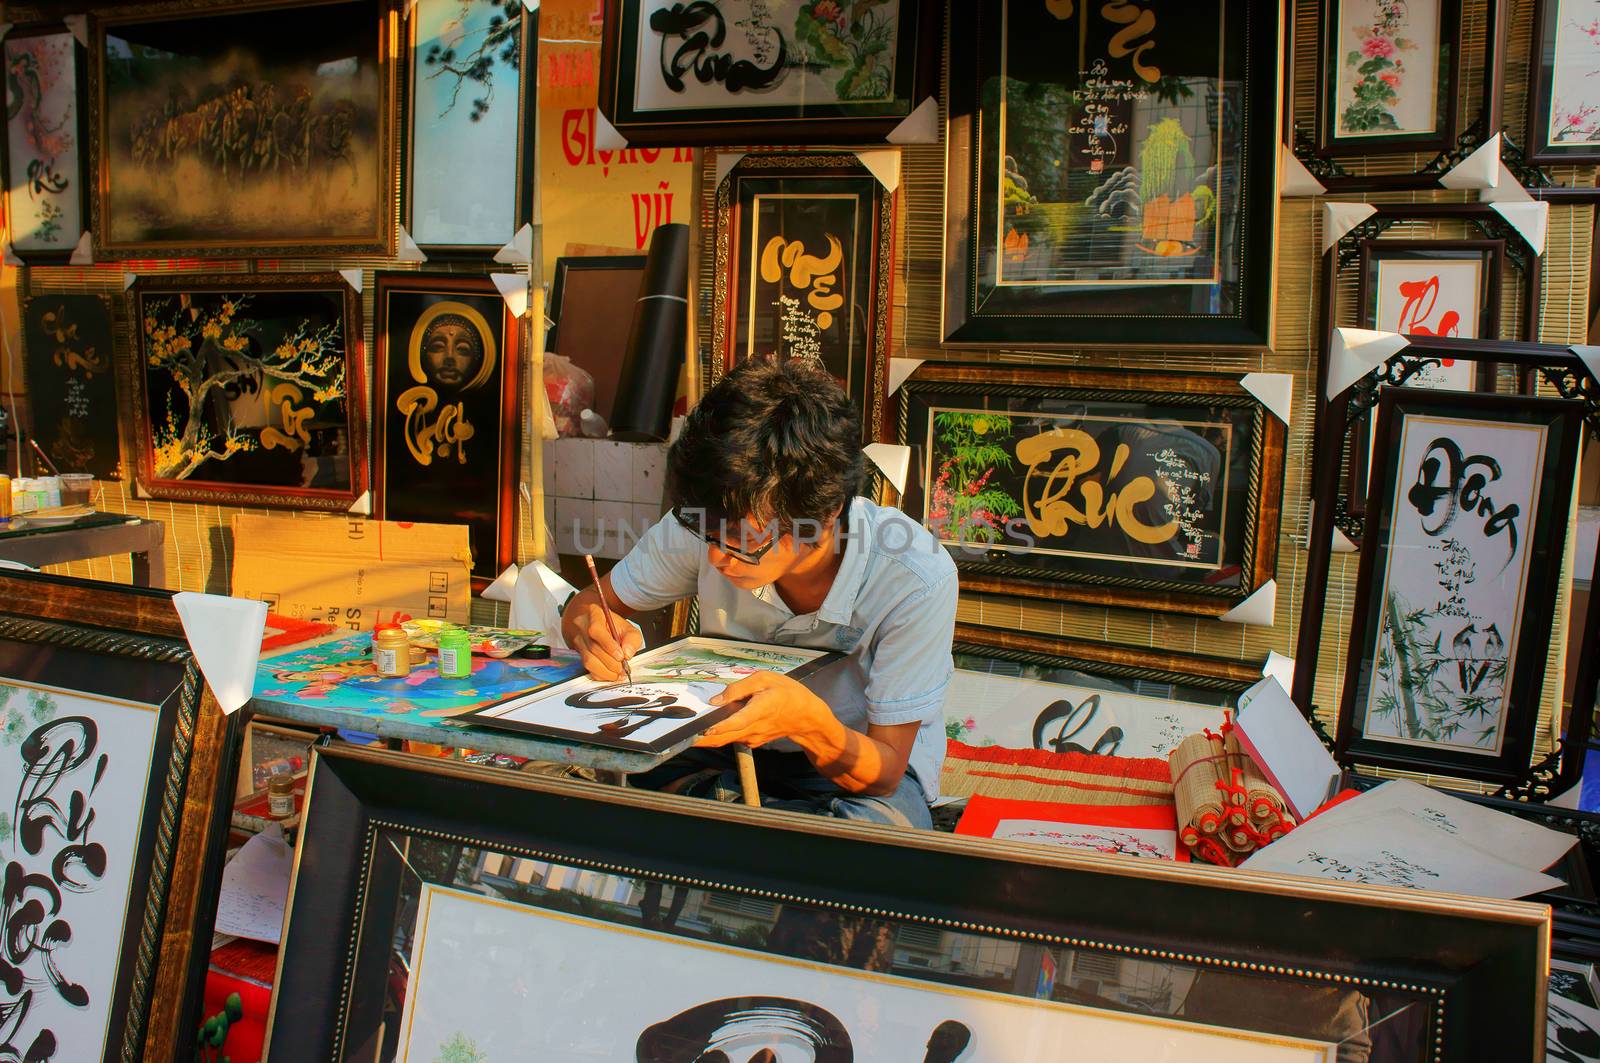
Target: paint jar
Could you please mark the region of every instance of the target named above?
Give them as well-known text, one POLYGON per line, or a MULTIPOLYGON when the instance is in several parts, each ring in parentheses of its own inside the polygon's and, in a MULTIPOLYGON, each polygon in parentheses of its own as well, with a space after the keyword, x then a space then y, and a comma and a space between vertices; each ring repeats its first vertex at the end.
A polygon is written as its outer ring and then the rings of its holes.
POLYGON ((278 774, 271 778, 268 785, 268 816, 275 819, 285 819, 294 813, 295 780, 290 774, 278 774))
POLYGON ((0 474, 0 522, 9 522, 13 512, 12 505, 12 481, 8 475, 0 474))
POLYGON ((447 629, 437 635, 438 655, 438 669, 440 677, 450 679, 465 679, 470 677, 472 668, 471 655, 471 640, 467 633, 458 629, 447 629))
POLYGON ((373 636, 373 651, 375 667, 379 675, 390 677, 405 677, 409 675, 412 667, 411 648, 409 640, 403 630, 395 627, 376 631, 373 636))

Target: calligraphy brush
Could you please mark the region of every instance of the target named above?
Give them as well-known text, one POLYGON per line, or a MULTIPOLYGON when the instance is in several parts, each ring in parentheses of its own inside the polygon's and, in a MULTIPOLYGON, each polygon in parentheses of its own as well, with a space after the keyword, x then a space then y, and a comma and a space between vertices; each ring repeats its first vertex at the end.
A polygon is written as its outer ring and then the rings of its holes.
POLYGON ((30 437, 29 444, 51 473, 53 475, 59 476, 60 472, 43 449, 39 445, 35 439, 30 437))
MULTIPOLYGON (((605 595, 592 555, 585 554, 585 561, 601 604, 609 632, 620 652, 624 652, 612 611, 605 595)), ((624 656, 621 661, 624 674, 629 685, 634 683, 628 658, 624 656)))

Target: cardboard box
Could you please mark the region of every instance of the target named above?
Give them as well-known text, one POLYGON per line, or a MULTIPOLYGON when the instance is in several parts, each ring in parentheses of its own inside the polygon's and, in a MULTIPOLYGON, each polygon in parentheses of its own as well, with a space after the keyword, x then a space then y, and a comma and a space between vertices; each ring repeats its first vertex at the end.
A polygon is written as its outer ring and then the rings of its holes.
POLYGON ((470 603, 470 550, 467 526, 387 522, 363 518, 238 514, 231 519, 234 541, 232 595, 265 601, 272 612, 317 623, 333 623, 343 630, 366 631, 397 613, 468 623, 470 603))

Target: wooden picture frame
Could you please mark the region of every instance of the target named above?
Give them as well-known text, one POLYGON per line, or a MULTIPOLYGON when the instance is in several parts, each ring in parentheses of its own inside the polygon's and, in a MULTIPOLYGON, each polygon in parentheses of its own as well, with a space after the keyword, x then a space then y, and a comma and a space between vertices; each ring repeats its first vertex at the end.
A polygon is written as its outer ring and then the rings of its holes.
POLYGON ((1294 154, 1327 191, 1358 193, 1443 187, 1438 179, 1501 131, 1503 36, 1507 18, 1507 0, 1472 0, 1483 12, 1467 11, 1466 0, 1426 0, 1437 12, 1430 37, 1437 38, 1434 50, 1409 29, 1410 5, 1389 0, 1297 0, 1296 16, 1315 18, 1315 113, 1292 116, 1290 134, 1294 154), (1462 58, 1474 43, 1464 36, 1468 26, 1481 27, 1484 75, 1477 104, 1463 99, 1462 58), (1345 162, 1406 153, 1431 156, 1416 172, 1353 172, 1345 162), (1433 68, 1432 92, 1407 95, 1408 63, 1433 68), (1353 24, 1369 28, 1365 36, 1352 33, 1339 38, 1340 13, 1345 5, 1362 9, 1351 12, 1353 24), (1424 99, 1434 118, 1426 129, 1415 118, 1415 106, 1424 99), (1340 136, 1339 125, 1348 119, 1359 126, 1340 136), (1411 112, 1404 121, 1392 111, 1397 104, 1411 112))
POLYGON ((1582 428, 1583 404, 1569 400, 1454 393, 1400 387, 1380 396, 1378 431, 1385 472, 1370 488, 1369 507, 1377 534, 1362 550, 1338 731, 1338 755, 1351 762, 1507 783, 1521 779, 1530 761, 1550 630, 1543 622, 1549 602, 1555 601, 1582 428), (1463 507, 1463 489, 1479 502, 1463 507))
POLYGON ((375 393, 373 472, 374 516, 384 520, 467 525, 473 554, 472 585, 480 592, 517 558, 522 321, 510 311, 495 284, 486 276, 408 272, 377 272, 374 291, 375 393))
MULTIPOLYGON (((1348 324, 1367 329, 1371 284, 1365 282, 1367 263, 1375 253, 1393 247, 1399 252, 1452 248, 1488 250, 1502 264, 1499 270, 1490 269, 1491 283, 1501 293, 1514 277, 1520 289, 1520 340, 1537 335, 1543 256, 1488 203, 1427 203, 1378 206, 1373 213, 1323 251, 1317 326, 1323 341, 1323 355, 1318 359, 1316 400, 1319 427, 1327 418, 1327 381, 1335 328, 1348 324), (1465 240, 1388 236, 1393 230, 1442 225, 1465 225, 1478 234, 1465 240), (1348 270, 1358 269, 1354 285, 1357 298, 1354 306, 1346 306, 1339 293, 1349 285, 1348 270)), ((1367 478, 1363 457, 1369 451, 1370 429, 1365 411, 1351 415, 1357 434, 1349 439, 1342 465, 1343 471, 1332 505, 1341 533, 1356 544, 1361 540, 1367 478)), ((1500 342, 1504 299, 1486 296, 1480 316, 1492 317, 1495 331, 1482 342, 1500 342)), ((1500 368, 1494 361, 1477 360, 1476 388, 1490 391, 1500 368)), ((1407 382, 1428 374, 1428 366, 1420 363, 1405 375, 1407 382)), ((1475 339, 1453 350, 1469 350, 1475 339)))
POLYGON ((1455 146, 1461 127, 1459 92, 1464 0, 1420 0, 1418 10, 1435 5, 1432 27, 1421 27, 1409 19, 1412 5, 1391 0, 1322 0, 1317 71, 1317 149, 1322 158, 1405 152, 1442 152, 1455 146), (1412 118, 1409 132, 1393 111, 1406 102, 1407 62, 1435 66, 1433 79, 1410 94, 1430 115, 1425 129, 1412 118), (1346 13, 1353 24, 1367 29, 1366 35, 1346 28, 1346 13), (1348 122, 1351 132, 1341 132, 1348 122), (1380 123, 1393 123, 1393 130, 1380 123))
POLYGON ((1174 651, 994 629, 958 622, 953 641, 955 672, 946 702, 946 736, 969 745, 1164 758, 1186 735, 1219 726, 1239 696, 1262 677, 1259 664, 1174 651))
MULTIPOLYGON (((90 473, 98 479, 120 479, 121 460, 116 393, 112 297, 96 293, 36 293, 23 300, 20 332, 23 343, 23 361, 32 417, 32 438, 46 454, 56 473, 90 473)), ((35 462, 36 475, 51 474, 42 462, 35 462)))
POLYGON ((550 324, 545 339, 546 351, 564 355, 591 374, 595 388, 594 409, 609 425, 633 319, 632 310, 640 295, 647 255, 606 255, 602 256, 562 256, 557 259, 549 303, 550 324))
POLYGON ((960 7, 964 21, 951 36, 941 337, 943 346, 1267 346, 1272 336, 1271 266, 1276 241, 1278 109, 1281 7, 1235 1, 1166 10, 1160 17, 1125 5, 1019 5, 983 0, 960 7), (1161 77, 1163 54, 1187 76, 1161 77), (1084 69, 1072 73, 1063 56, 1081 56, 1084 69), (1056 129, 1070 111, 1077 125, 1056 129))
MULTIPOLYGON (((1498 339, 1506 240, 1398 240, 1364 239, 1359 244, 1357 303, 1360 328, 1409 334, 1406 323, 1430 330, 1427 334, 1463 335, 1470 339, 1498 339), (1385 261, 1456 266, 1472 262, 1478 266, 1477 293, 1469 308, 1456 308, 1441 290, 1442 273, 1433 275, 1434 284, 1403 298, 1399 319, 1393 319, 1392 305, 1381 305, 1382 266, 1385 261), (1452 331, 1449 315, 1454 313, 1469 323, 1465 327, 1458 320, 1452 331)), ((1457 390, 1493 390, 1495 367, 1493 363, 1456 364, 1455 360, 1432 359, 1407 380, 1407 386, 1457 390)), ((1344 499, 1347 513, 1364 514, 1371 446, 1371 417, 1361 418, 1350 441, 1347 470, 1349 489, 1344 499)))
POLYGON ((819 17, 804 0, 760 4, 747 0, 714 0, 688 5, 652 0, 643 3, 605 0, 600 75, 599 111, 630 145, 679 147, 692 145, 825 143, 842 144, 880 143, 939 91, 942 9, 898 0, 883 4, 838 3, 836 18, 819 17))
POLYGON ((929 362, 918 368, 898 389, 897 442, 912 447, 911 473, 900 505, 917 521, 944 525, 939 534, 955 558, 963 590, 1218 617, 1247 598, 1275 576, 1284 475, 1286 424, 1241 382, 1242 376, 1136 370, 929 362), (1198 517, 1171 518, 1165 506, 1182 495, 1187 510, 1208 501, 1198 517), (1076 471, 1075 460, 1088 461, 1094 472, 1076 471), (1010 435, 1032 427, 1039 433, 1028 437, 1010 435))
POLYGON ((896 196, 850 154, 745 154, 726 174, 716 192, 715 275, 712 320, 712 384, 745 358, 773 354, 819 362, 849 393, 860 415, 864 443, 883 441, 891 328, 896 196))
POLYGON ((1600 91, 1563 103, 1557 100, 1559 79, 1571 90, 1577 87, 1600 59, 1600 44, 1573 18, 1563 19, 1563 9, 1578 6, 1575 0, 1534 0, 1532 68, 1528 93, 1527 159, 1537 165, 1588 165, 1600 162, 1600 91), (1573 141, 1563 142, 1563 136, 1569 129, 1576 135, 1573 141))
POLYGON ((406 14, 407 130, 405 141, 405 224, 410 237, 430 257, 491 256, 532 221, 536 181, 533 177, 537 116, 538 9, 499 0, 421 0, 406 14), (425 170, 422 159, 434 157, 450 165, 425 170), (506 93, 503 78, 515 78, 514 92, 506 93), (424 122, 451 126, 430 133, 424 122), (469 217, 437 217, 452 210, 469 217), (433 84, 441 74, 455 81, 433 84), (470 167, 456 164, 463 158, 472 160, 470 167), (450 13, 441 20, 437 11, 450 13))
POLYGON ((347 512, 368 488, 366 393, 360 296, 339 273, 302 273, 141 275, 127 297, 135 331, 134 404, 139 485, 154 499, 347 512), (250 458, 251 471, 226 469, 239 454, 250 458), (257 322, 244 313, 256 308, 272 313, 257 322), (200 396, 197 411, 184 394, 200 396))
MULTIPOLYGON (((1348 426, 1380 402, 1380 386, 1401 386, 1423 360, 1447 356, 1497 363, 1548 384, 1558 395, 1583 402, 1582 419, 1590 433, 1600 430, 1600 381, 1572 348, 1511 340, 1457 340, 1413 335, 1409 344, 1329 397, 1317 420, 1311 498, 1336 498, 1348 426)), ((1502 779, 1498 795, 1524 801, 1546 801, 1576 785, 1583 773, 1600 675, 1600 656, 1580 655, 1566 732, 1547 756, 1521 766, 1514 778, 1502 779)), ((1299 659, 1316 659, 1323 640, 1328 600, 1327 589, 1336 530, 1342 521, 1334 506, 1315 506, 1311 514, 1308 551, 1296 654, 1299 659)), ((1290 695, 1308 718, 1315 710, 1313 674, 1297 670, 1290 695)), ((1513 396, 1467 395, 1413 390, 1412 395, 1438 395, 1451 400, 1490 402, 1512 400, 1513 396)), ((1582 624, 1600 626, 1600 596, 1592 596, 1582 624)), ((1339 380, 1348 379, 1348 365, 1340 372, 1339 380)), ((1433 775, 1450 775, 1442 765, 1433 775)), ((1365 522, 1358 522, 1358 539, 1365 522)), ((1600 570, 1590 577, 1600 581, 1600 570)))
MULTIPOLYGON (((1407 1053, 1430 1063, 1525 1056, 1544 1033, 1542 973, 1549 942, 1549 910, 1541 905, 1483 900, 1469 906, 1423 893, 1281 878, 854 823, 468 766, 338 743, 316 750, 275 986, 268 1054, 286 1059, 370 1058, 384 1040, 426 1059, 456 1035, 477 1044, 523 1043, 455 1008, 427 1008, 410 996, 490 984, 440 981, 428 953, 432 900, 478 903, 493 889, 512 910, 484 914, 525 924, 524 933, 497 933, 501 949, 523 950, 534 972, 543 948, 609 958, 608 936, 624 928, 659 945, 679 945, 699 969, 702 943, 738 911, 756 928, 712 975, 803 960, 810 965, 805 1000, 840 978, 855 985, 862 965, 903 991, 964 994, 982 985, 1000 1008, 1016 994, 1055 1016, 1069 1000, 1084 1029, 1105 1021, 1160 1022, 1173 1039, 1189 1036, 1196 1024, 1244 1040, 1311 1037, 1332 1057, 1336 1023, 1326 1017, 1345 995, 1385 1020, 1407 1053), (1079 957, 1154 964, 1148 971, 1205 983, 1206 991, 1132 1015, 1064 975, 1057 991, 1036 993, 1035 966, 1067 970, 1079 957), (1021 955, 990 982, 970 973, 940 974, 953 949, 1009 939, 1023 944, 1021 955), (845 942, 915 941, 934 969, 872 962, 845 942), (559 944, 543 927, 580 905, 593 947, 559 944), (1254 986, 1284 1002, 1264 1021, 1258 1008, 1222 1007, 1254 986), (593 886, 582 900, 573 891, 577 872, 593 886), (387 991, 404 970, 406 1000, 387 991), (700 930, 678 915, 687 909, 700 913, 700 930)), ((571 1054, 573 1008, 627 1006, 614 1022, 584 1022, 585 1045, 618 1059, 682 1005, 616 974, 594 981, 578 975, 587 1005, 534 993, 547 1056, 571 1054)), ((957 997, 941 995, 909 1010, 880 1008, 881 1022, 906 1023, 900 1045, 923 1045, 957 997)), ((701 997, 745 996, 688 976, 665 980, 701 997)), ((870 1059, 875 1030, 835 1010, 870 1059)), ((1105 1052, 1133 1054, 1145 1030, 1105 1052)), ((468 1009, 495 1008, 495 1001, 469 995, 468 1009)))
POLYGON ((55 1059, 172 1059, 193 1052, 231 807, 231 775, 240 734, 239 717, 224 715, 200 675, 168 593, 37 574, 0 572, 0 682, 7 739, 0 747, 0 777, 16 778, 29 749, 60 758, 56 771, 37 770, 21 792, 7 796, 38 834, 7 832, 5 859, 26 881, 28 903, 48 905, 53 891, 52 935, 75 946, 54 961, 42 941, 12 956, 31 989, 0 992, 8 1011, 7 1043, 18 1053, 39 1051, 53 1030, 55 1059), (92 915, 97 884, 127 894, 121 906, 106 896, 92 915), (79 880, 81 890, 55 886, 64 875, 79 880))
POLYGON ((399 52, 396 15, 388 0, 162 0, 98 13, 91 18, 90 135, 97 176, 91 214, 97 260, 145 257, 221 257, 390 255, 394 252, 397 114, 395 57, 399 52), (243 59, 261 74, 249 91, 224 74, 223 56, 245 45, 253 50, 243 59), (169 115, 165 109, 178 98, 196 101, 188 113, 169 115), (261 111, 274 109, 264 136, 261 111), (313 18, 318 32, 308 35, 304 26, 313 18), (183 177, 199 170, 198 184, 183 177))
POLYGON ((0 179, 3 183, 11 253, 29 265, 67 265, 82 233, 90 227, 85 103, 88 98, 87 58, 68 26, 59 22, 13 26, 0 43, 8 76, 1 92, 5 101, 6 135, 0 138, 0 179))

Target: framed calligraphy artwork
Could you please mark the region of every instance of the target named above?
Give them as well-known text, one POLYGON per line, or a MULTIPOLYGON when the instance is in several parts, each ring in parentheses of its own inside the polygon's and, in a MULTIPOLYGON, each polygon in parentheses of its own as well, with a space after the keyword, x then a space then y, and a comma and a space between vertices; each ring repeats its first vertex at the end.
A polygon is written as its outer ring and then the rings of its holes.
POLYGON ((17 1060, 175 1059, 192 1052, 213 919, 208 906, 198 903, 203 884, 219 881, 230 806, 219 774, 238 731, 239 717, 225 717, 206 688, 168 593, 30 574, 0 573, 0 791, 4 814, 0 850, 8 888, 0 908, 9 944, 0 1000, 6 1019, 0 1051, 17 1060))
POLYGON ((818 364, 837 380, 859 407, 866 442, 882 440, 890 338, 895 196, 850 155, 749 154, 732 167, 718 189, 715 243, 716 280, 713 310, 713 382, 743 359, 774 354, 818 364))
POLYGON ((409 137, 407 143, 407 231, 428 254, 493 254, 532 219, 538 10, 529 11, 520 0, 420 0, 410 11, 409 137))
POLYGON ((91 99, 91 151, 98 169, 92 214, 96 257, 225 256, 390 254, 395 225, 394 172, 396 15, 388 4, 362 0, 272 0, 199 5, 189 0, 164 0, 121 8, 92 19, 94 62, 91 99))
POLYGON ((1583 404, 1566 400, 1397 388, 1382 392, 1377 432, 1383 469, 1369 493, 1369 533, 1363 545, 1338 734, 1338 753, 1349 761, 1503 782, 1519 780, 1529 766, 1550 638, 1549 603, 1556 600, 1582 426, 1583 404))
POLYGON ((1366 1045, 1380 1037, 1395 1057, 1427 1063, 1523 1057, 1543 1030, 1543 972, 1551 915, 1545 906, 1492 900, 1466 907, 1428 894, 1306 881, 1284 890, 1281 879, 1009 841, 877 828, 844 821, 472 767, 339 743, 315 750, 268 1037, 269 1059, 435 1059, 777 1060, 1024 1060, 1062 1058, 1063 1043, 1084 1058, 1242 1063, 1333 1063, 1341 1045, 1366 1045))
POLYGON ((88 198, 84 178, 84 120, 82 102, 88 94, 84 55, 74 36, 63 24, 12 27, 3 39, 6 136, 0 143, 0 170, 5 174, 5 208, 13 253, 24 262, 46 264, 67 262, 89 220, 88 198))
POLYGON ((549 303, 550 325, 545 337, 546 351, 562 354, 590 373, 594 381, 594 409, 609 425, 632 319, 631 309, 639 298, 646 260, 645 255, 598 255, 594 256, 565 256, 557 259, 549 303))
MULTIPOLYGON (((957 623, 953 646, 955 669, 944 706, 947 738, 971 746, 1164 759, 1186 736, 1220 726, 1225 713, 1260 676, 1260 668, 1249 663, 1178 652, 1000 630, 957 623)), ((940 789, 944 796, 958 797, 981 791, 980 779, 946 770, 940 789)))
POLYGON ((374 476, 376 516, 389 520, 466 525, 469 529, 474 587, 481 590, 516 559, 516 546, 521 328, 489 277, 408 272, 377 274, 375 291, 376 395, 380 405, 375 420, 374 476))
MULTIPOLYGON (((1498 339, 1505 240, 1451 240, 1425 241, 1370 239, 1360 242, 1358 302, 1361 328, 1401 334, 1476 339, 1498 339)), ((1494 364, 1445 356, 1424 361, 1406 382, 1406 386, 1461 391, 1492 389, 1494 364)), ((1372 456, 1370 417, 1363 416, 1356 425, 1356 436, 1350 449, 1349 490, 1350 513, 1363 513, 1372 456)))
POLYGON ((1276 121, 1274 108, 1260 102, 1277 98, 1279 7, 1228 0, 1215 4, 1154 6, 1143 2, 1040 4, 985 0, 962 7, 962 26, 951 37, 942 336, 946 345, 1266 345, 1271 335, 1271 271, 1275 234, 1276 121))
POLYGON ((951 552, 966 590, 1219 616, 1274 578, 1284 472, 1286 425, 1234 376, 1153 371, 924 363, 899 388, 897 442, 912 447, 911 470, 900 506, 930 529, 951 552))
POLYGON ((25 375, 33 418, 33 437, 58 472, 88 473, 102 480, 120 477, 120 467, 111 306, 105 295, 45 293, 33 296, 24 302, 22 317, 25 375))
POLYGON ((1600 0, 1535 0, 1533 18, 1534 36, 1533 69, 1529 92, 1528 156, 1532 162, 1544 164, 1593 164, 1600 161, 1600 87, 1592 76, 1600 62, 1600 0))
POLYGON ((698 0, 694 2, 606 0, 599 101, 601 113, 629 143, 641 145, 792 144, 798 142, 841 144, 881 142, 938 90, 943 11, 937 6, 897 0, 698 0))
POLYGON ((153 498, 347 512, 367 488, 366 403, 359 296, 338 273, 141 275, 129 294, 137 354, 134 380, 139 484, 153 498))

